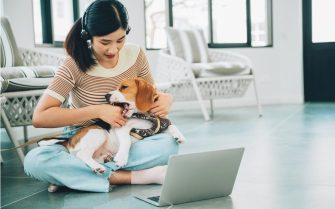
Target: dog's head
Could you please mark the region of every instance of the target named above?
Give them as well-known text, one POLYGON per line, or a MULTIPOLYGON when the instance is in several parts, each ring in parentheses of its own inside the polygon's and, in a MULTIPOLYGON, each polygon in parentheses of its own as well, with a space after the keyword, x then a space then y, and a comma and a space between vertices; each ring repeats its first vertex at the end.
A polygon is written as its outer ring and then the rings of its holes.
POLYGON ((141 112, 147 112, 153 104, 158 96, 156 91, 153 85, 148 82, 144 80, 139 78, 134 78, 136 79, 129 79, 122 81, 117 89, 117 90, 109 92, 106 96, 107 102, 111 104, 122 103, 135 103, 136 108, 141 112))

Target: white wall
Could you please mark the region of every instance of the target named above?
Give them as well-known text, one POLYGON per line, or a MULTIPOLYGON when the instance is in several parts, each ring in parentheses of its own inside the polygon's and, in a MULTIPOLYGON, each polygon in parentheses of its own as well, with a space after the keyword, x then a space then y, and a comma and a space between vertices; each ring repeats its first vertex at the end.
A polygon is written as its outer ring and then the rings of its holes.
MULTIPOLYGON (((288 103, 303 103, 303 91, 302 44, 302 0, 273 0, 273 47, 263 48, 245 48, 223 49, 241 53, 248 56, 252 60, 257 76, 261 100, 263 104, 288 103)), ((9 17, 19 46, 33 47, 33 21, 31 0, 0 0, 4 2, 4 14, 9 17)), ((144 14, 143 10, 144 6, 142 0, 120 0, 127 6, 130 17, 131 32, 128 37, 128 41, 133 42, 145 47, 144 14)), ((249 104, 254 103, 253 94, 250 90, 242 100, 233 100, 233 105, 249 104)), ((157 51, 148 51, 149 61, 153 69, 155 69, 157 51)))
POLYGON ((269 48, 261 48, 257 49, 253 48, 238 49, 234 49, 234 51, 242 53, 250 57, 254 65, 257 75, 262 101, 266 103, 303 103, 303 51, 302 18, 302 4, 301 0, 273 0, 273 47, 269 48))
POLYGON ((4 7, 3 0, 0 0, 0 16, 3 16, 4 12, 4 7))
POLYGON ((8 17, 10 21, 12 28, 14 34, 16 39, 17 45, 23 47, 33 47, 34 45, 34 36, 33 29, 34 31, 33 22, 33 17, 32 0, 0 0, 3 1, 4 7, 4 15, 8 17))

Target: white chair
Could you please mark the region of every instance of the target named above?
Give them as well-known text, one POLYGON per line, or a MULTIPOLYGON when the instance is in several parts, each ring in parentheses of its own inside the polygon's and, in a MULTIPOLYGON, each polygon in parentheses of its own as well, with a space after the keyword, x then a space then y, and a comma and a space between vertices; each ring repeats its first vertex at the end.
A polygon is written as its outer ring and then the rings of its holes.
POLYGON ((196 100, 198 101, 205 120, 210 120, 210 116, 214 117, 213 99, 232 98, 243 97, 252 82, 254 89, 256 102, 259 116, 262 116, 262 110, 258 95, 256 83, 256 79, 251 62, 248 58, 242 55, 221 50, 212 50, 208 48, 201 30, 180 30, 172 28, 167 28, 168 45, 169 50, 160 50, 158 58, 157 71, 155 75, 155 79, 158 84, 158 88, 173 95, 176 101, 183 101, 196 100), (209 115, 205 105, 204 100, 210 100, 211 114, 209 115))
MULTIPOLYGON (((1 112, 1 127, 5 128, 8 135, 14 146, 18 146, 20 144, 14 133, 14 127, 23 127, 23 132, 25 141, 28 141, 28 131, 27 126, 31 125, 33 112, 40 96, 53 77, 58 66, 63 63, 66 57, 57 54, 47 53, 29 49, 19 48, 17 47, 11 27, 7 18, 2 16, 1 18, 0 61, 1 66, 0 71, 1 112)), ((16 150, 19 157, 23 163, 24 154, 23 149, 19 148, 16 150)))

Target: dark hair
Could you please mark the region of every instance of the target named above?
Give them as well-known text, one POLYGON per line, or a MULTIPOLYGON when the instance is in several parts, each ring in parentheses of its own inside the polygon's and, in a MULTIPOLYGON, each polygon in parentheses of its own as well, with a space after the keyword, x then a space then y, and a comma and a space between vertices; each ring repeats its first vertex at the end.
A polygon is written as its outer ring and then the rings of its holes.
POLYGON ((88 7, 84 13, 82 18, 78 19, 72 27, 66 38, 64 45, 67 52, 75 61, 81 71, 85 72, 93 66, 97 64, 95 59, 92 57, 92 53, 89 47, 91 41, 93 36, 103 36, 113 32, 121 28, 125 30, 127 35, 130 30, 128 23, 128 14, 126 9, 123 4, 116 0, 96 0, 88 7))

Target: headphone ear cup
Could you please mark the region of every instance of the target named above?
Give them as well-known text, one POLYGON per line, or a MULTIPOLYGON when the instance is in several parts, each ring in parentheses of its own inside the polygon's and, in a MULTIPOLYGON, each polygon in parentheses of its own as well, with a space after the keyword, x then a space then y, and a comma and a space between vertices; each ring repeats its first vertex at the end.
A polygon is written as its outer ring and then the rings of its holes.
POLYGON ((82 29, 81 34, 81 38, 84 40, 88 40, 88 32, 87 34, 86 30, 82 29))
POLYGON ((128 35, 131 29, 131 27, 129 25, 128 28, 126 30, 126 35, 128 35))
POLYGON ((88 49, 90 49, 91 51, 92 47, 92 44, 90 39, 87 39, 86 44, 87 42, 88 49))

